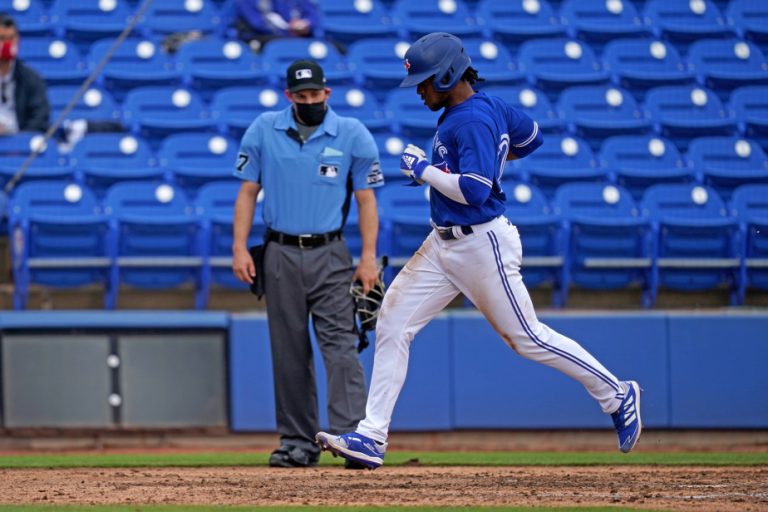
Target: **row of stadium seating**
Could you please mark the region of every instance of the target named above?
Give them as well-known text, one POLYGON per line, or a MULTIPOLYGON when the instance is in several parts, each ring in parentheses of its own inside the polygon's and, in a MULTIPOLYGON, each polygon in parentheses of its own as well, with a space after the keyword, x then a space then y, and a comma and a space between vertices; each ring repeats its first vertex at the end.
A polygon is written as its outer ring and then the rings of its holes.
MULTIPOLYGON (((561 184, 575 181, 613 183, 625 188, 638 200, 649 186, 661 183, 696 183, 711 186, 727 201, 735 188, 747 184, 768 183, 768 157, 761 147, 749 139, 710 136, 695 138, 686 152, 682 153, 669 140, 647 135, 618 135, 607 138, 596 152, 582 139, 566 135, 546 135, 546 144, 529 157, 506 165, 505 176, 536 185, 550 199, 561 184)), ((156 152, 143 137, 119 133, 88 134, 69 155, 61 155, 53 144, 37 157, 23 177, 21 182, 45 179, 71 179, 90 187, 101 199, 109 187, 117 182, 150 179, 175 183, 191 197, 196 197, 200 188, 208 182, 231 177, 240 141, 224 136, 200 133, 172 134, 163 139, 156 152)), ((29 148, 41 143, 40 135, 23 134, 0 138, 0 187, 8 181, 28 156, 29 148)), ((406 179, 399 170, 399 157, 408 140, 391 133, 377 133, 374 137, 380 150, 382 169, 387 182, 406 179)), ((415 141, 423 147, 429 147, 430 140, 415 141)))
MULTIPOLYGON (((762 50, 752 42, 736 39, 701 39, 692 44, 688 52, 681 54, 668 42, 647 38, 618 39, 608 44, 600 57, 589 45, 574 39, 557 38, 528 41, 513 53, 498 42, 486 39, 465 39, 464 45, 480 75, 493 85, 513 85, 527 83, 542 89, 553 100, 561 90, 574 85, 607 84, 624 87, 641 101, 647 90, 658 85, 695 84, 713 89, 724 100, 735 87, 768 83, 768 63, 762 50)), ((379 99, 401 81, 404 73, 402 59, 410 43, 397 39, 368 39, 351 44, 345 56, 334 46, 320 39, 282 39, 271 42, 261 54, 255 54, 242 42, 217 38, 186 42, 175 55, 168 55, 156 41, 129 38, 119 47, 105 67, 97 83, 121 100, 132 88, 149 85, 173 85, 191 87, 208 99, 221 87, 267 85, 283 89, 285 70, 294 59, 310 57, 323 64, 330 86, 353 85, 369 88, 379 99)), ((64 40, 41 38, 23 40, 20 57, 41 73, 49 85, 81 84, 114 44, 111 39, 93 42, 85 56, 72 44, 64 40)))
MULTIPOLYGON (((768 8, 763 1, 735 0, 720 6, 710 0, 650 0, 643 2, 620 0, 566 0, 561 3, 542 0, 483 0, 474 4, 456 0, 398 0, 389 5, 371 0, 326 0, 319 3, 322 14, 322 36, 345 43, 368 37, 399 37, 415 39, 438 28, 462 37, 492 37, 515 44, 533 37, 569 36, 600 43, 619 37, 652 35, 665 38, 682 47, 699 37, 725 37, 737 35, 764 43, 768 38, 768 8)), ((138 6, 129 2, 114 0, 55 0, 47 7, 43 2, 26 0, 0 0, 0 11, 9 11, 16 16, 25 35, 56 35, 78 41, 91 41, 99 37, 114 37, 121 31, 138 6)), ((233 1, 214 2, 202 0, 164 0, 154 2, 136 28, 143 35, 171 33, 196 30, 208 34, 226 35, 233 20, 233 1)))
MULTIPOLYGON (((712 188, 687 184, 656 185, 648 189, 639 202, 620 186, 573 182, 560 187, 550 202, 537 187, 513 181, 504 184, 509 197, 507 215, 520 230, 525 250, 522 274, 531 288, 546 283, 553 285, 555 305, 565 305, 570 286, 594 289, 620 289, 639 285, 643 291, 643 307, 653 307, 659 289, 702 290, 730 286, 732 304, 741 304, 748 288, 768 289, 768 246, 762 233, 768 228, 768 185, 741 186, 726 204, 712 188)), ((31 283, 58 288, 76 287, 95 283, 104 286, 104 308, 114 308, 122 285, 145 289, 167 289, 189 284, 195 289, 196 308, 204 309, 212 286, 244 288, 231 273, 232 209, 239 185, 236 179, 209 183, 193 202, 176 186, 143 181, 118 183, 110 187, 103 202, 87 187, 65 181, 42 181, 20 185, 9 204, 15 289, 14 308, 25 309, 31 283)), ((428 187, 386 187, 379 192, 381 227, 379 252, 389 256, 394 266, 401 266, 429 233, 428 187)), ((344 233, 353 254, 359 254, 361 242, 357 227, 357 215, 353 207, 344 233)), ((259 206, 250 242, 257 243, 264 235, 259 206)))

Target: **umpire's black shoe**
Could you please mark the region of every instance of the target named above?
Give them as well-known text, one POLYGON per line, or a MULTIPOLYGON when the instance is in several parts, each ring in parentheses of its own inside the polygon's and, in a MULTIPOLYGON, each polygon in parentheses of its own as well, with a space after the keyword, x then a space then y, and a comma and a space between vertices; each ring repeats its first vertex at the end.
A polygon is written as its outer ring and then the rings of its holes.
POLYGON ((345 469, 356 470, 360 470, 369 469, 364 465, 360 463, 349 459, 345 459, 344 465, 345 469))
POLYGON ((269 467, 276 467, 291 468, 300 467, 312 467, 318 464, 320 454, 308 451, 298 447, 286 445, 282 445, 271 454, 269 461, 269 467))

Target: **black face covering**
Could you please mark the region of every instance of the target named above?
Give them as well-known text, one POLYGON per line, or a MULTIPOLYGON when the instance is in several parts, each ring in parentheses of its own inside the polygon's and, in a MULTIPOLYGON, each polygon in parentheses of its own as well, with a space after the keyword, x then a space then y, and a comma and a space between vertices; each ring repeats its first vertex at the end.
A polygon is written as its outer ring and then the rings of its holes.
POLYGON ((296 112, 302 124, 309 126, 315 126, 320 124, 323 122, 326 112, 326 106, 324 102, 320 102, 318 103, 295 103, 296 112))

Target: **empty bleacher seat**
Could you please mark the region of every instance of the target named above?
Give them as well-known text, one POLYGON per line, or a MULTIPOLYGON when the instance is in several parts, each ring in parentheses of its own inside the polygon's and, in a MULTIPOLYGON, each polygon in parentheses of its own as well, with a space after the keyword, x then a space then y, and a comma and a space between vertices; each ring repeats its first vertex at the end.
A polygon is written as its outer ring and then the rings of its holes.
POLYGON ((696 178, 693 172, 687 165, 679 150, 671 141, 652 135, 646 135, 630 136, 613 136, 606 139, 601 146, 599 154, 602 164, 614 178, 617 183, 629 192, 636 201, 640 200, 646 188, 654 184, 667 183, 678 183, 693 182, 696 178))
POLYGON ((735 133, 736 127, 736 122, 731 111, 725 107, 717 95, 710 90, 693 86, 682 85, 680 86, 663 86, 654 88, 649 91, 644 102, 654 122, 658 124, 660 134, 672 140, 681 150, 685 151, 691 139, 701 136, 718 135, 731 135, 735 133))
POLYGON ((194 308, 204 309, 208 296, 210 275, 207 263, 207 243, 209 239, 206 226, 196 214, 195 209, 182 190, 169 184, 159 184, 151 182, 120 182, 110 188, 104 201, 105 211, 116 225, 115 245, 112 251, 116 258, 116 263, 113 267, 113 281, 115 285, 107 300, 110 308, 118 304, 120 285, 124 284, 135 288, 160 290, 176 288, 183 285, 191 285, 194 290, 194 308))
POLYGON ((734 112, 736 118, 740 124, 740 130, 743 135, 760 143, 764 150, 768 152, 768 86, 748 86, 741 87, 732 92, 730 99, 730 105, 734 112))
POLYGON ((384 131, 389 130, 392 120, 388 118, 384 109, 379 103, 375 96, 368 90, 354 86, 339 86, 333 88, 328 103, 337 114, 344 116, 354 117, 362 122, 371 132, 384 131))
POLYGON ((560 39, 543 39, 525 42, 519 49, 519 59, 524 72, 534 81, 536 86, 541 89, 554 101, 560 91, 570 86, 606 83, 610 78, 601 61, 590 47, 584 43, 576 40, 560 39))
POLYGON ((545 285, 552 286, 552 303, 556 306, 563 306, 565 297, 562 292, 567 285, 566 253, 564 253, 564 233, 560 216, 553 211, 543 192, 536 186, 521 182, 512 177, 507 177, 506 172, 501 184, 507 198, 505 215, 518 229, 524 250, 521 273, 526 284, 529 288, 545 285))
POLYGON ((739 220, 741 231, 741 261, 738 297, 738 303, 743 305, 747 291, 751 288, 763 290, 768 290, 768 236, 768 184, 743 185, 734 191, 731 201, 731 215, 739 220))
POLYGON ((598 150, 603 140, 607 137, 614 135, 645 134, 650 132, 652 128, 649 114, 636 102, 633 96, 625 90, 611 86, 579 86, 566 89, 561 94, 557 105, 563 118, 569 122, 574 129, 570 130, 583 138, 588 142, 593 150, 598 150))
POLYGON ((722 285, 729 286, 732 304, 737 302, 737 279, 740 262, 736 234, 738 229, 737 222, 731 217, 722 200, 713 188, 690 184, 664 184, 650 187, 643 196, 642 203, 643 212, 654 224, 655 248, 651 292, 653 305, 659 287, 688 291, 712 289, 722 285))
POLYGON ((385 104, 387 115, 392 119, 394 124, 405 137, 421 139, 433 136, 437 129, 437 121, 441 112, 433 112, 426 107, 414 88, 400 88, 389 91, 385 104))
POLYGON ((607 41, 624 37, 641 37, 649 35, 650 31, 632 0, 565 0, 560 8, 560 14, 570 31, 571 36, 585 41, 598 48, 607 41))
POLYGON ((481 35, 481 28, 477 23, 470 10, 462 0, 424 0, 417 2, 410 0, 397 0, 392 7, 392 14, 395 24, 404 27, 414 41, 422 36, 436 31, 447 32, 462 38, 481 35))
POLYGON ((741 185, 759 183, 768 183, 768 158, 763 150, 753 141, 732 137, 702 137, 693 140, 688 148, 687 159, 700 176, 703 183, 714 188, 723 199, 728 201, 734 189, 741 185))
POLYGON ((740 86, 768 84, 768 63, 762 51, 752 43, 733 39, 726 40, 700 40, 692 44, 689 50, 688 57, 701 81, 704 85, 718 93, 723 99, 727 98, 733 89, 740 86))
MULTIPOLYGON (((392 181, 411 180, 400 171, 400 158, 404 149, 408 143, 416 143, 411 141, 407 141, 398 135, 392 132, 381 132, 372 134, 377 145, 379 152, 381 169, 387 184, 392 181)), ((423 146, 424 151, 429 153, 430 149, 423 146)))
POLYGON ((398 33, 398 28, 393 22, 388 8, 379 2, 371 0, 324 0, 320 5, 322 13, 322 27, 328 40, 338 41, 343 44, 351 44, 361 39, 368 38, 397 37, 398 33))
POLYGON ((181 32, 189 32, 194 31, 209 34, 221 31, 222 20, 218 9, 211 1, 201 0, 164 0, 151 3, 139 24, 139 28, 146 31, 150 34, 164 35, 181 32))
POLYGON ((726 12, 726 17, 729 24, 736 32, 740 37, 749 39, 756 42, 764 51, 768 51, 768 3, 751 0, 731 0, 728 5, 726 12))
POLYGON ((210 38, 197 41, 192 41, 181 46, 176 56, 187 83, 200 93, 206 98, 210 98, 219 88, 231 86, 251 86, 264 85, 268 83, 268 75, 262 68, 259 58, 253 53, 249 47, 239 41, 229 41, 217 38, 210 38))
POLYGON ((48 85, 80 84, 88 77, 88 70, 85 62, 78 48, 70 42, 64 39, 43 37, 41 38, 25 38, 19 45, 19 58, 23 59, 25 63, 37 71, 45 80, 48 85))
POLYGON ((552 106, 547 96, 539 90, 526 85, 516 86, 495 86, 491 85, 483 88, 483 92, 491 96, 496 96, 501 98, 508 104, 520 110, 536 121, 541 131, 545 133, 557 133, 563 131, 565 124, 563 120, 552 106))
POLYGON ((354 75, 349 69, 345 58, 336 47, 326 41, 318 39, 294 38, 284 38, 270 41, 264 48, 261 55, 263 65, 273 82, 279 89, 284 89, 286 85, 286 70, 294 60, 307 59, 314 60, 322 66, 328 87, 352 83, 354 75))
POLYGON ((70 160, 76 171, 86 185, 100 198, 104 197, 107 190, 115 183, 125 181, 153 180, 159 182, 166 178, 164 170, 157 165, 157 161, 147 141, 142 138, 130 134, 118 133, 93 133, 85 136, 74 148, 70 156, 70 160))
POLYGON ((223 126, 230 136, 239 140, 256 117, 265 111, 280 110, 287 107, 289 103, 282 91, 268 87, 260 88, 242 86, 221 89, 215 93, 211 105, 211 114, 215 121, 223 126))
POLYGON ((658 36, 662 37, 672 42, 681 50, 685 50, 690 43, 698 39, 731 37, 733 32, 715 3, 710 0, 647 0, 643 10, 646 24, 653 26, 658 36))
POLYGON ((475 86, 476 88, 483 87, 485 83, 497 85, 514 85, 525 81, 525 75, 521 70, 516 60, 504 46, 490 39, 463 39, 463 47, 471 59, 473 68, 479 70, 479 74, 486 82, 478 82, 475 86))
POLYGON ((545 138, 544 144, 529 156, 517 162, 524 177, 543 191, 548 198, 553 197, 557 188, 564 183, 574 181, 583 181, 598 182, 607 180, 607 175, 605 169, 601 168, 598 160, 589 146, 583 139, 566 135, 551 135, 545 138))
MULTIPOLYGON (((236 179, 209 182, 201 187, 196 202, 197 210, 200 216, 210 224, 208 243, 208 252, 212 284, 232 288, 246 289, 246 285, 237 279, 232 270, 233 222, 235 201, 242 182, 236 179)), ((253 225, 250 232, 248 242, 248 247, 263 243, 266 227, 262 218, 263 200, 263 194, 260 194, 256 206, 253 225)))
POLYGON ((32 0, 0 0, 0 12, 10 15, 14 20, 18 30, 21 35, 25 40, 29 37, 48 36, 52 35, 54 27, 51 22, 48 10, 44 2, 32 0))
MULTIPOLYGON (((100 79, 103 84, 115 97, 118 101, 122 101, 128 91, 136 87, 152 85, 180 85, 182 80, 182 75, 176 63, 157 43, 146 39, 131 38, 125 40, 117 49, 104 67, 100 79)), ((88 65, 91 70, 95 69, 105 55, 112 47, 115 42, 111 39, 95 41, 91 46, 87 58, 88 65)))
POLYGON ((215 123, 211 118, 210 112, 200 97, 195 91, 181 88, 158 86, 149 86, 137 88, 128 93, 123 104, 123 114, 126 125, 131 126, 134 133, 142 135, 150 144, 153 148, 158 147, 163 137, 181 132, 199 132, 214 131, 215 123))
POLYGON ((515 48, 523 42, 530 39, 541 38, 562 37, 566 35, 566 28, 561 22, 560 17, 547 0, 482 0, 477 7, 477 21, 495 38, 515 48))
POLYGON ((13 303, 14 309, 26 309, 30 285, 35 283, 54 288, 69 288, 98 283, 104 287, 105 303, 112 285, 110 268, 112 261, 109 249, 110 230, 108 220, 101 210, 96 197, 88 188, 69 181, 44 181, 24 183, 15 189, 9 205, 9 226, 15 240, 11 250, 14 282, 13 303))
MULTIPOLYGON (((98 121, 108 121, 119 122, 121 118, 120 109, 111 94, 94 86, 85 91, 68 115, 66 119, 84 119, 98 121)), ((60 114, 79 91, 80 87, 75 85, 50 86, 47 90, 51 113, 51 120, 56 120, 60 114)))
MULTIPOLYGON (((628 191, 612 185, 585 183, 567 183, 558 188, 553 201, 555 212, 568 222, 568 236, 567 245, 570 282, 580 287, 591 289, 620 289, 639 284, 643 291, 643 305, 651 306, 650 284, 652 247, 651 227, 649 221, 643 217, 640 210, 628 191)), ((567 286, 562 292, 567 294, 567 286)))
POLYGON ((60 154, 54 141, 44 142, 44 137, 40 134, 29 132, 21 132, 13 135, 7 135, 0 137, 0 186, 5 186, 26 162, 33 151, 37 152, 37 156, 30 164, 21 178, 21 182, 45 179, 68 179, 73 178, 72 169, 65 155, 60 154))
MULTIPOLYGON (((396 183, 390 186, 383 187, 377 197, 380 215, 381 229, 379 236, 383 254, 388 256, 391 267, 396 268, 402 267, 412 255, 416 252, 432 229, 430 222, 429 194, 430 188, 426 186, 407 186, 396 183)), ((390 281, 392 269, 384 276, 390 281)))
POLYGON ((676 48, 668 42, 662 40, 648 39, 622 39, 612 41, 606 45, 603 55, 607 66, 615 82, 632 92, 635 97, 642 100, 648 90, 654 87, 664 85, 689 84, 694 82, 695 76, 689 65, 685 62, 676 48))
POLYGON ((181 187, 190 198, 195 198, 200 187, 209 182, 225 179, 231 176, 236 163, 239 144, 234 140, 215 134, 188 133, 169 135, 163 140, 157 154, 160 166, 166 169, 172 174, 177 185, 181 187))
POLYGON ((354 74, 357 82, 362 84, 382 100, 391 89, 397 87, 406 75, 403 58, 411 43, 393 38, 377 38, 358 41, 350 45, 347 56, 349 68, 354 74))
POLYGON ((52 23, 57 26, 65 37, 82 48, 96 40, 106 38, 116 38, 130 21, 130 17, 134 14, 134 6, 123 1, 85 0, 54 0, 51 6, 50 13, 52 23))

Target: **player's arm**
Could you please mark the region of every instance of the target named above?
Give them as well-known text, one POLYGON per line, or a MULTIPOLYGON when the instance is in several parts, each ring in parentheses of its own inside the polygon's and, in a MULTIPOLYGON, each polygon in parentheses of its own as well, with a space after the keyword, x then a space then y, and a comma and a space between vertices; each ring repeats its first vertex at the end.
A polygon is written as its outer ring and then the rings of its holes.
POLYGON ((537 123, 526 114, 510 107, 508 112, 509 118, 510 134, 510 146, 507 160, 514 160, 526 157, 538 148, 543 144, 543 137, 537 123))

